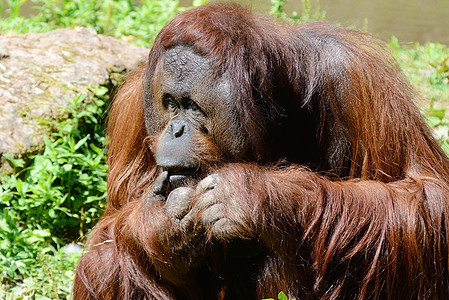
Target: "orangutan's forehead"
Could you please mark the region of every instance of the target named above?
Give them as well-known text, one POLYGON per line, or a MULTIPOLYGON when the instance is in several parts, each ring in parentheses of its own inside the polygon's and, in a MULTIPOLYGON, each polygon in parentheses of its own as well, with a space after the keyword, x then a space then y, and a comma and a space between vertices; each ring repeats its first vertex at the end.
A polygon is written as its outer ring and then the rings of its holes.
POLYGON ((191 77, 195 73, 202 72, 208 64, 208 60, 194 52, 189 46, 180 45, 170 49, 166 52, 164 57, 163 64, 164 71, 169 73, 171 77, 180 80, 187 77, 191 77))

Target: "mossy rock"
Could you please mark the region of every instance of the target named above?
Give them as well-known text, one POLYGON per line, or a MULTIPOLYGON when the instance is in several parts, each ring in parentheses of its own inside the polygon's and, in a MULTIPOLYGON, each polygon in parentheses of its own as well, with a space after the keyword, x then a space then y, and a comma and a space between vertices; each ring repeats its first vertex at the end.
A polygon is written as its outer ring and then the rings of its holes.
MULTIPOLYGON (((125 74, 139 63, 145 60, 149 51, 106 36, 100 35, 90 29, 81 28, 77 29, 60 29, 45 33, 33 33, 21 35, 8 35, 0 36, 0 155, 7 154, 13 157, 19 157, 26 158, 27 155, 39 152, 43 147, 43 135, 48 134, 51 129, 46 125, 42 124, 42 120, 53 120, 61 118, 61 107, 68 104, 68 100, 80 93, 92 94, 91 87, 100 85, 105 86, 112 90, 123 78, 125 74)), ((3 157, 0 161, 0 171, 9 173, 10 169, 3 157)))

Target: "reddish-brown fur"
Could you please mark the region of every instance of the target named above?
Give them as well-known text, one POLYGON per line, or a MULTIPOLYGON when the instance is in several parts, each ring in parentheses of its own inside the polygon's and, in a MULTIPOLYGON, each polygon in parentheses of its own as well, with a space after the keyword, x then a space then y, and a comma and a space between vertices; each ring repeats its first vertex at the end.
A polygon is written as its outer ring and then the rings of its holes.
MULTIPOLYGON (((151 51, 148 63, 131 74, 120 90, 112 106, 108 124, 109 148, 108 206, 104 216, 90 235, 89 248, 78 265, 74 286, 74 299, 208 299, 215 298, 244 299, 274 297, 280 291, 298 299, 449 299, 448 257, 449 197, 449 161, 438 145, 413 103, 414 93, 395 63, 378 42, 361 33, 321 23, 286 26, 278 24, 233 5, 212 4, 188 11, 178 16, 162 30, 151 51), (252 140, 253 161, 220 163, 215 161, 215 171, 221 178, 217 196, 224 205, 227 217, 236 223, 232 238, 222 238, 206 227, 201 250, 190 241, 190 236, 164 211, 163 202, 147 207, 144 200, 160 171, 150 150, 156 137, 147 137, 143 109, 143 87, 167 47, 186 43, 198 53, 213 60, 218 73, 233 70, 231 79, 241 119, 252 140), (283 143, 283 135, 269 137, 270 115, 276 115, 278 100, 288 107, 296 106, 307 112, 313 125, 304 130, 313 130, 311 137, 298 128, 299 143, 283 143), (263 115, 252 101, 254 90, 264 95, 269 108, 263 115), (276 144, 298 146, 281 153, 276 144), (276 164, 284 156, 292 159, 276 164)), ((212 141, 204 141, 201 146, 210 160, 219 155, 219 149, 213 149, 212 141)))

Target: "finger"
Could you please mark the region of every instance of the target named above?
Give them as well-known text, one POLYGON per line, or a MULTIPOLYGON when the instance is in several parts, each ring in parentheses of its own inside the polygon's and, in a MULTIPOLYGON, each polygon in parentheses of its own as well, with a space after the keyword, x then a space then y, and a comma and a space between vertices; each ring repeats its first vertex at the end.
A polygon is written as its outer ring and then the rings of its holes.
POLYGON ((165 206, 168 211, 173 214, 176 218, 180 219, 184 217, 188 213, 190 209, 190 205, 192 197, 194 190, 189 187, 179 187, 172 191, 167 198, 165 206))
POLYGON ((232 238, 238 236, 242 233, 239 232, 237 224, 233 221, 224 217, 213 224, 212 229, 213 234, 217 237, 226 239, 227 238, 232 238))
POLYGON ((193 209, 198 213, 217 203, 217 201, 216 196, 214 192, 208 192, 198 197, 194 205, 193 209))
POLYGON ((210 207, 204 211, 201 217, 201 221, 206 225, 210 225, 225 217, 224 209, 225 210, 224 204, 220 203, 219 203, 210 207))
POLYGON ((168 191, 169 185, 169 180, 168 171, 164 170, 156 179, 151 190, 151 193, 156 196, 159 195, 166 196, 168 191))
POLYGON ((190 211, 180 220, 180 224, 183 229, 187 232, 192 232, 194 229, 196 222, 196 215, 194 212, 190 211))
POLYGON ((198 183, 197 188, 196 187, 197 192, 204 192, 210 190, 212 190, 217 184, 219 180, 219 175, 217 174, 213 174, 208 176, 198 183))

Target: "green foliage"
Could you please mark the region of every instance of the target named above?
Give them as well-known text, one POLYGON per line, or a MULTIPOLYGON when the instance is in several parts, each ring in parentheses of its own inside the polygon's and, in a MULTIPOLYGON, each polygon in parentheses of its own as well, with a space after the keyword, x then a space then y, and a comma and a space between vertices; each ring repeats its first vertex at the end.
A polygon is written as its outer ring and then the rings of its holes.
POLYGON ((430 43, 423 45, 418 44, 403 46, 399 44, 397 38, 393 38, 389 44, 402 69, 417 89, 420 96, 418 103, 420 107, 423 107, 423 113, 430 127, 434 129, 435 136, 440 142, 445 151, 449 156, 449 118, 446 113, 449 106, 449 47, 441 44, 430 43))
MULTIPOLYGON (((6 0, 6 2, 9 7, 9 13, 12 18, 16 18, 19 17, 20 11, 20 7, 28 0, 6 0)), ((3 0, 0 4, 0 11, 3 11, 3 0)))
POLYGON ((28 167, 23 159, 14 159, 5 155, 15 169, 14 175, 2 175, 0 190, 0 275, 3 291, 0 295, 2 299, 11 294, 24 296, 29 294, 55 296, 67 295, 74 270, 74 264, 79 255, 70 255, 61 250, 61 246, 81 239, 95 223, 101 215, 105 205, 107 168, 105 162, 103 127, 101 119, 104 113, 107 88, 100 87, 94 90, 96 96, 89 100, 85 94, 75 97, 63 111, 70 118, 59 122, 46 122, 56 130, 49 138, 45 136, 45 148, 43 153, 31 157, 31 162, 28 167))
MULTIPOLYGON (((42 32, 64 27, 87 27, 94 28, 98 33, 110 35, 118 38, 122 38, 141 46, 149 47, 156 36, 164 24, 170 20, 176 13, 182 10, 178 5, 178 0, 166 0, 162 1, 154 0, 144 0, 139 2, 130 0, 109 0, 101 1, 73 0, 69 1, 49 0, 31 0, 36 4, 36 8, 41 12, 38 15, 27 18, 19 17, 18 13, 20 8, 24 1, 10 0, 10 16, 0 23, 0 32, 8 32, 12 31, 21 33, 28 32, 42 32)), ((196 0, 195 4, 200 4, 206 1, 196 0)))
MULTIPOLYGON (((284 292, 280 291, 282 292, 279 292, 278 296, 278 300, 289 300, 287 296, 284 292)), ((266 299, 262 299, 265 300, 276 300, 273 298, 268 298, 266 299)), ((296 299, 292 299, 290 300, 294 300, 296 299)))
POLYGON ((71 283, 74 277, 76 264, 80 257, 80 253, 69 253, 64 248, 56 249, 52 248, 49 252, 38 252, 35 263, 27 263, 28 272, 26 277, 17 282, 10 282, 8 277, 6 280, 2 275, 2 283, 0 286, 0 299, 10 300, 27 299, 37 299, 41 300, 54 299, 67 299, 71 289, 71 283))
POLYGON ((315 1, 315 6, 313 6, 311 0, 302 0, 302 10, 300 15, 295 11, 292 12, 291 16, 289 16, 285 13, 284 9, 285 3, 286 5, 287 0, 271 0, 271 7, 270 14, 284 20, 288 22, 302 23, 313 20, 325 20, 325 11, 322 11, 320 5, 320 1, 318 0, 315 1))
POLYGON ((428 99, 433 99, 436 106, 444 107, 448 107, 449 93, 449 47, 441 44, 429 43, 423 45, 417 44, 401 46, 396 38, 393 38, 389 45, 390 45, 394 55, 407 76, 418 90, 424 100, 418 103, 423 106, 428 106, 428 99))
POLYGON ((54 27, 75 27, 73 26, 93 27, 98 33, 111 35, 117 38, 126 37, 131 41, 135 41, 138 45, 148 47, 164 24, 170 20, 178 10, 178 1, 172 0, 159 1, 155 0, 145 0, 140 3, 130 0, 124 0, 116 1, 112 0, 100 1, 90 1, 82 0, 66 1, 61 5, 59 1, 51 0, 33 0, 38 3, 42 3, 41 10, 41 15, 42 21, 54 27))
POLYGON ((208 0, 193 0, 192 2, 192 6, 195 7, 197 7, 208 3, 210 1, 208 0))
POLYGON ((449 116, 446 115, 446 108, 435 108, 433 99, 431 99, 429 107, 424 109, 426 120, 430 127, 433 128, 435 137, 437 138, 446 154, 449 155, 449 116))

